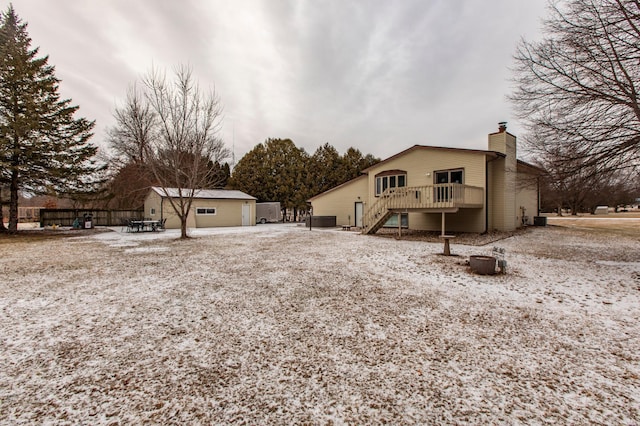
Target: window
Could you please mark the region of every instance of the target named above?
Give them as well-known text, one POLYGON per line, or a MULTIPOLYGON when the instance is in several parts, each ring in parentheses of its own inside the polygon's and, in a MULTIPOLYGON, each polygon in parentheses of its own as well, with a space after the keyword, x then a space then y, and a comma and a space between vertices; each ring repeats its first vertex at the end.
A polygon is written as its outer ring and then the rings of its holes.
POLYGON ((154 216, 156 211, 155 208, 151 208, 150 211, 150 215, 153 216, 154 216))
POLYGON ((212 207, 207 208, 199 207, 197 208, 196 209, 196 214, 199 215, 216 215, 216 208, 210 208, 212 207))
MULTIPOLYGON (((398 215, 396 214, 392 214, 394 215, 390 216, 383 226, 386 228, 398 228, 398 215)), ((408 213, 401 213, 401 227, 404 228, 408 228, 408 213)))
POLYGON ((435 171, 434 176, 435 183, 441 185, 434 188, 434 199, 438 202, 444 202, 449 201, 452 196, 450 192, 450 185, 445 184, 464 184, 464 169, 451 169, 453 170, 435 171))
POLYGON ((437 171, 434 173, 435 177, 435 184, 456 183, 460 184, 464 183, 463 175, 464 169, 453 169, 451 170, 437 171))
POLYGON ((406 172, 399 170, 392 170, 380 173, 376 175, 375 190, 375 195, 378 196, 380 195, 389 188, 406 187, 406 172))

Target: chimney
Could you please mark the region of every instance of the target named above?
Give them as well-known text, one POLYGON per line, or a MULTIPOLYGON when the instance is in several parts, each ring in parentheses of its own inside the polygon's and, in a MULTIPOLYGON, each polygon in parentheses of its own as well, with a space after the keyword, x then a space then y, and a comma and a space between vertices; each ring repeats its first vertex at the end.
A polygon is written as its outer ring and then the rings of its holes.
POLYGON ((507 122, 499 122, 499 133, 505 132, 507 128, 507 122))

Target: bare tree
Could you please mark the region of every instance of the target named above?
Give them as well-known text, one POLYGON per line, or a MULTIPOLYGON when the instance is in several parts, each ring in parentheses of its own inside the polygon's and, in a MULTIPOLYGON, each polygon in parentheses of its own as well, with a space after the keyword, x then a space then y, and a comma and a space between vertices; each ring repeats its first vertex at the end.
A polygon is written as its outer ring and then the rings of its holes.
POLYGON ((539 42, 521 41, 515 56, 514 80, 517 87, 511 98, 529 131, 524 136, 525 146, 533 155, 551 159, 564 175, 586 170, 591 174, 639 166, 640 159, 640 0, 570 0, 566 2, 549 4, 550 17, 544 21, 544 39, 539 42))
POLYGON ((131 163, 138 164, 143 164, 146 159, 146 153, 149 148, 153 134, 154 127, 156 123, 156 115, 150 104, 146 100, 144 95, 135 84, 128 91, 124 105, 115 109, 114 114, 116 121, 116 125, 108 130, 108 139, 110 146, 116 155, 115 159, 118 163, 127 165, 131 163))
POLYGON ((128 89, 125 101, 121 106, 117 106, 114 111, 115 125, 108 129, 108 141, 113 155, 109 162, 111 175, 105 188, 108 193, 107 205, 113 208, 140 208, 143 204, 150 187, 155 184, 152 174, 147 164, 147 155, 151 145, 157 123, 157 115, 147 100, 144 91, 135 84, 128 89))
POLYGON ((539 158, 539 162, 544 165, 545 174, 543 176, 543 181, 545 188, 543 195, 546 204, 552 203, 557 209, 558 215, 561 216, 563 208, 568 207, 573 215, 577 215, 579 211, 586 210, 585 202, 591 194, 598 193, 612 172, 593 173, 593 166, 586 165, 580 160, 568 161, 564 160, 564 155, 557 151, 543 158, 539 158))
POLYGON ((219 98, 213 90, 205 95, 194 80, 190 68, 182 66, 176 69, 173 81, 167 79, 165 73, 154 69, 143 79, 146 89, 146 99, 158 122, 154 127, 154 134, 148 149, 146 162, 158 183, 181 222, 181 238, 187 238, 187 218, 197 191, 203 188, 217 187, 223 178, 214 164, 228 157, 229 153, 218 136, 221 125, 222 109, 219 98))

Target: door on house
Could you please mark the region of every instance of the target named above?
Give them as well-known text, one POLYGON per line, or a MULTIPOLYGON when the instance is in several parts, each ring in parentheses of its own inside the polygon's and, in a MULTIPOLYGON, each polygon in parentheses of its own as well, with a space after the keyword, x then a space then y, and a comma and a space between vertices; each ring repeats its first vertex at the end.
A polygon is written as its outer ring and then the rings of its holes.
MULTIPOLYGON (((447 184, 454 183, 463 184, 463 169, 455 169, 457 170, 435 171, 435 184, 447 184)), ((435 188, 435 200, 438 202, 444 202, 449 201, 452 196, 451 191, 452 188, 448 185, 444 185, 435 188)))
POLYGON ((356 202, 355 205, 355 226, 361 228, 363 225, 362 221, 363 217, 363 210, 364 212, 363 202, 356 202))
MULTIPOLYGON (((439 186, 435 188, 435 198, 436 202, 443 202, 448 201, 449 197, 449 189, 446 185, 444 186, 439 186)), ((435 172, 435 184, 445 184, 449 183, 449 171, 443 171, 441 172, 435 172)))
POLYGON ((251 225, 250 214, 251 210, 251 206, 248 204, 243 204, 242 207, 242 226, 249 226, 251 225))

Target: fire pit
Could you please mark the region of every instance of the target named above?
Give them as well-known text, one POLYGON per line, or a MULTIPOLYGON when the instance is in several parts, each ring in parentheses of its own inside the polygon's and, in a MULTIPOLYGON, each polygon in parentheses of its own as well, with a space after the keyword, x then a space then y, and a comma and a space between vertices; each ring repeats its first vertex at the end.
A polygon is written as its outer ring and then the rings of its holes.
POLYGON ((496 262, 496 258, 492 256, 480 255, 471 255, 470 258, 470 266, 472 271, 479 274, 484 275, 491 275, 495 274, 496 262))

